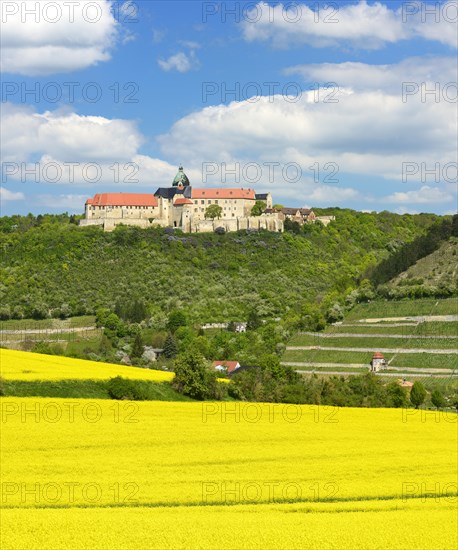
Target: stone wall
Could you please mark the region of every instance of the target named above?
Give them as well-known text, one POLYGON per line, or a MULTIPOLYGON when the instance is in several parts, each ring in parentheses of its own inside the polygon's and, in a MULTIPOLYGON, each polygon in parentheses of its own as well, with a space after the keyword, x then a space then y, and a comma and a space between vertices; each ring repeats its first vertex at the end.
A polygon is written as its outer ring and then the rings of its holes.
MULTIPOLYGON (((183 226, 177 226, 185 232, 190 233, 197 233, 214 232, 216 228, 222 227, 227 232, 232 232, 250 229, 258 230, 262 229, 275 232, 283 232, 284 228, 284 222, 276 215, 262 215, 260 216, 243 217, 215 220, 191 220, 185 218, 183 226)), ((80 221, 80 226, 91 226, 98 225, 103 227, 104 231, 112 231, 117 225, 127 225, 145 228, 146 227, 157 226, 166 227, 170 225, 167 219, 154 219, 151 223, 148 219, 136 218, 120 218, 104 217, 106 218, 86 219, 80 221)))

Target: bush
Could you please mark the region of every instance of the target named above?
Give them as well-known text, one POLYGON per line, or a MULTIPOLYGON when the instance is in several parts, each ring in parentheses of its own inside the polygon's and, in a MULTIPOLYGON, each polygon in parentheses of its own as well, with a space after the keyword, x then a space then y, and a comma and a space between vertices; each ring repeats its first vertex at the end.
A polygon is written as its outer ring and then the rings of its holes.
POLYGON ((31 351, 35 353, 51 355, 64 355, 64 349, 61 345, 57 343, 43 342, 38 342, 32 347, 31 351))
POLYGON ((108 392, 111 398, 119 400, 148 400, 152 398, 151 383, 148 381, 132 380, 118 376, 114 378, 111 378, 108 382, 108 392))
POLYGON ((425 400, 426 396, 426 391, 422 383, 417 381, 413 384, 410 395, 410 400, 417 410, 421 404, 422 405, 425 400))

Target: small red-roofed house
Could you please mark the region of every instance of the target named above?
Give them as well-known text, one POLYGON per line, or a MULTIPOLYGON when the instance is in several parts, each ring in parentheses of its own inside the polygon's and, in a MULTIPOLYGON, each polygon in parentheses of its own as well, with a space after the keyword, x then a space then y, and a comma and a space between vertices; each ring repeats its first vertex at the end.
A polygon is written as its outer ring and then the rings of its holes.
POLYGON ((386 361, 382 353, 378 352, 375 352, 372 357, 372 359, 370 363, 370 371, 373 372, 377 372, 381 370, 382 369, 386 368, 386 361))
POLYGON ((229 374, 231 374, 236 370, 240 368, 240 363, 237 361, 213 361, 212 365, 215 371, 216 370, 221 372, 223 371, 229 374))

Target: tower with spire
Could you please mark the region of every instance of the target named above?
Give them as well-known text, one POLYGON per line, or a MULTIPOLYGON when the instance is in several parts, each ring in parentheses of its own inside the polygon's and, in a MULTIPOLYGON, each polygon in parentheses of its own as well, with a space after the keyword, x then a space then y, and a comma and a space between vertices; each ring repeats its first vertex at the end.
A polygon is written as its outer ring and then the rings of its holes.
POLYGON ((177 173, 173 181, 172 186, 175 187, 185 187, 190 186, 190 182, 188 177, 187 176, 184 172, 183 167, 184 166, 180 165, 177 173))

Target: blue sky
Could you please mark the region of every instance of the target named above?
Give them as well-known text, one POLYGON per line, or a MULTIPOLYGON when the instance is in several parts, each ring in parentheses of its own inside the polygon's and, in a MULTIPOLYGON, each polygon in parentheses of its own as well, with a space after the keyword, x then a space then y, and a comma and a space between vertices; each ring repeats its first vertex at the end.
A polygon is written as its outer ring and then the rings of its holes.
POLYGON ((85 199, 100 191, 154 192, 158 186, 169 186, 181 162, 194 186, 252 187, 273 193, 275 202, 297 206, 341 206, 362 210, 451 213, 457 210, 457 83, 457 2, 327 2, 276 2, 74 1, 72 13, 60 3, 47 1, 33 2, 2 1, 2 115, 1 134, 2 176, 2 213, 82 212, 85 199))

